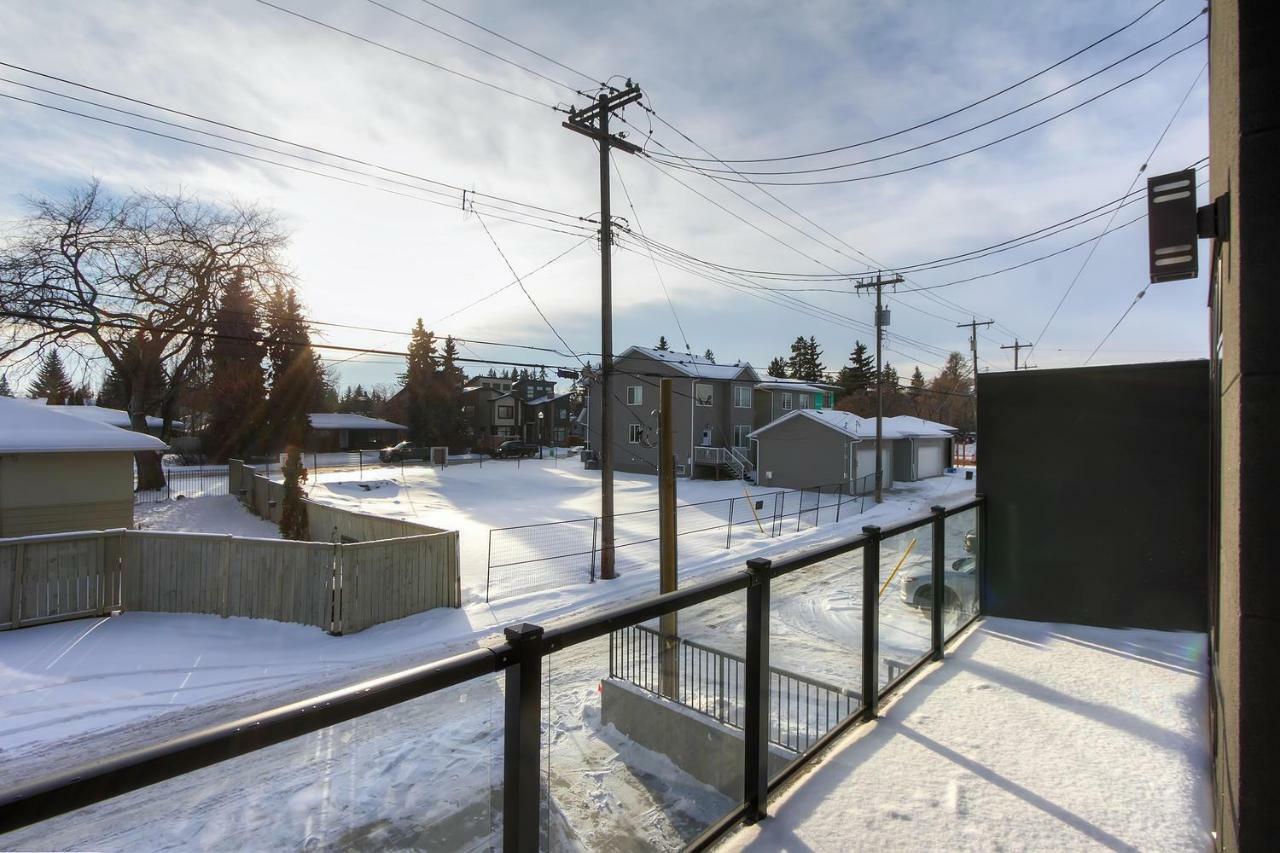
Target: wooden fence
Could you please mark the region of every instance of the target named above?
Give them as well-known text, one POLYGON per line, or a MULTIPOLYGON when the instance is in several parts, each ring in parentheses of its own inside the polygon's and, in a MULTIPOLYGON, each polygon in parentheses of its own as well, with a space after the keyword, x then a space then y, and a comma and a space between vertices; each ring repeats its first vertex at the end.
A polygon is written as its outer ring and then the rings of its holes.
MULTIPOLYGON (((310 539, 320 542, 362 542, 419 536, 448 532, 442 529, 400 519, 379 516, 343 509, 304 498, 307 508, 310 539)), ((261 518, 278 523, 281 516, 284 494, 283 484, 277 483, 258 473, 254 467, 232 458, 228 465, 229 491, 238 496, 244 505, 261 518)))
POLYGON ((263 618, 313 625, 335 634, 352 633, 377 624, 438 607, 457 607, 461 605, 457 531, 353 544, 305 542, 145 530, 110 530, 0 539, 0 630, 127 610, 194 613, 263 618))

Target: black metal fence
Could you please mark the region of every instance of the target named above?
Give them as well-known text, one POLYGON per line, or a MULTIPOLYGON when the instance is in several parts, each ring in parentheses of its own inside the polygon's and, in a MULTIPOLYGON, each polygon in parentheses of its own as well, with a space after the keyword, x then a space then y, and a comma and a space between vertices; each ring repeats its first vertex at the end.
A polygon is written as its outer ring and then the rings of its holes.
MULTIPOLYGON (((571 648, 590 658, 592 642, 691 608, 745 599, 744 654, 734 657, 704 653, 707 668, 732 660, 734 673, 719 679, 722 689, 698 688, 700 698, 715 693, 714 707, 735 709, 719 715, 742 731, 741 738, 698 744, 700 749, 728 750, 743 771, 742 795, 708 819, 703 815, 685 838, 688 849, 706 849, 739 823, 765 818, 770 796, 847 730, 878 715, 879 703, 928 661, 942 661, 946 644, 969 624, 945 625, 943 610, 949 534, 975 530, 975 592, 980 592, 985 543, 985 502, 980 498, 887 528, 863 527, 863 536, 842 545, 816 549, 776 562, 758 558, 748 560, 746 570, 679 591, 653 597, 547 629, 527 623, 505 629, 505 642, 424 664, 75 767, 0 792, 0 834, 62 816, 107 838, 113 821, 122 826, 139 817, 161 824, 165 806, 184 816, 189 804, 178 798, 147 802, 143 812, 131 813, 121 800, 86 822, 71 812, 359 718, 372 723, 368 715, 456 686, 482 690, 499 674, 502 706, 501 787, 489 784, 484 795, 502 803, 488 812, 491 820, 473 828, 489 847, 500 834, 505 851, 536 851, 555 819, 551 806, 567 784, 570 798, 591 802, 590 791, 571 790, 599 773, 576 773, 554 779, 544 764, 544 714, 555 699, 548 682, 553 658, 571 648), (771 588, 788 577, 804 579, 803 569, 832 566, 862 590, 863 617, 851 630, 861 635, 857 653, 841 664, 851 671, 861 670, 862 697, 836 722, 836 714, 796 741, 771 732, 772 720, 784 719, 789 730, 798 730, 799 722, 777 706, 780 697, 800 695, 796 685, 820 681, 797 672, 794 683, 778 684, 770 664, 771 588), (915 660, 885 681, 878 678, 883 577, 882 541, 917 531, 931 532, 932 599, 927 640, 915 660), (780 772, 772 773, 770 741, 793 744, 799 755, 780 772), (971 511, 977 514, 948 529, 948 518, 971 511)), ((404 798, 402 819, 415 826, 423 803, 435 795, 377 798, 381 814, 404 798)), ((661 786, 678 780, 677 763, 645 760, 637 772, 661 786)), ((587 808, 568 832, 585 832, 612 819, 611 809, 587 808)), ((601 764, 606 775, 627 771, 625 756, 601 764)), ((296 776, 267 777, 267 785, 296 785, 296 776)), ((571 702, 590 702, 597 691, 574 690, 571 702)), ((433 734, 416 728, 405 732, 406 738, 429 738, 433 734)), ((367 753, 344 761, 381 761, 378 755, 367 753)), ((448 726, 435 734, 446 739, 462 736, 448 726)), ((421 780, 426 787, 445 784, 443 777, 421 780)), ((386 784, 401 787, 407 782, 397 776, 386 784)), ((283 810, 273 819, 286 820, 296 817, 283 810)), ((427 751, 437 746, 427 739, 420 748, 427 751)), ((497 721, 484 719, 479 724, 490 729, 497 721)), ((267 801, 282 795, 279 790, 269 791, 267 801)))
MULTIPOLYGON (((731 548, 735 541, 756 541, 844 520, 862 514, 871 495, 860 493, 869 481, 862 477, 851 490, 848 482, 797 490, 774 490, 677 506, 677 536, 685 552, 707 552, 731 548)), ((486 601, 573 584, 595 582, 602 547, 600 517, 584 517, 561 521, 491 529, 489 533, 486 579, 486 601)), ((659 539, 659 510, 652 509, 614 514, 614 558, 619 571, 654 563, 659 539)))
POLYGON ((181 467, 175 466, 165 466, 163 470, 165 481, 164 488, 147 490, 134 490, 134 504, 162 502, 173 499, 220 495, 228 495, 228 466, 181 467))

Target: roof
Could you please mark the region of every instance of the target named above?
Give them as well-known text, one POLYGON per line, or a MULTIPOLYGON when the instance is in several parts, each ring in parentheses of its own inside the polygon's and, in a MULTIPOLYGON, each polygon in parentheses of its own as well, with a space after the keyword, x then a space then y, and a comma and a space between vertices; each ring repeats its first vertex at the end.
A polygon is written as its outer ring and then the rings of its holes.
POLYGON ((951 437, 957 432, 959 428, 913 416, 900 415, 884 419, 888 423, 892 423, 897 430, 910 437, 951 437))
POLYGON ((362 415, 345 413, 310 413, 308 416, 312 429, 383 430, 390 429, 406 431, 407 427, 384 420, 367 417, 362 415))
POLYGON ((66 410, 74 407, 37 405, 7 397, 0 397, 0 420, 5 426, 0 432, 0 454, 54 453, 62 452, 164 451, 168 446, 163 442, 147 434, 120 428, 86 418, 69 416, 66 410))
POLYGON ((539 405, 555 401, 570 396, 570 392, 566 392, 556 395, 548 395, 526 401, 528 405, 539 405))
POLYGON ((839 387, 836 385, 820 383, 810 383, 799 380, 782 377, 775 377, 767 374, 762 377, 762 381, 755 387, 765 390, 772 390, 815 393, 820 394, 839 387))
MULTIPOLYGON (((128 412, 122 410, 92 405, 64 405, 57 407, 59 411, 85 419, 125 429, 132 428, 128 412)), ((163 427, 163 418, 147 415, 146 424, 148 428, 159 429, 163 427)), ((174 421, 172 425, 177 428, 183 428, 183 424, 179 421, 174 421)))
POLYGON ((717 364, 703 357, 674 351, 632 346, 617 357, 623 358, 631 354, 635 354, 668 364, 687 376, 699 378, 727 380, 737 379, 744 370, 749 374, 751 381, 758 381, 759 375, 748 363, 742 362, 735 364, 717 364))

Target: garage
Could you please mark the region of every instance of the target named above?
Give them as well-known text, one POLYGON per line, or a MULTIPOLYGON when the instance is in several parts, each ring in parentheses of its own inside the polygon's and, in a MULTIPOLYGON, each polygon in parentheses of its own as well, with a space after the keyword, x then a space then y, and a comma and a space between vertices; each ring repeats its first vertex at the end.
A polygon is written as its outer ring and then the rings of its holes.
POLYGON ((894 444, 893 465, 895 479, 902 481, 914 481, 942 475, 949 463, 952 437, 956 429, 947 425, 910 416, 896 416, 885 420, 886 428, 893 430, 896 440, 894 444))

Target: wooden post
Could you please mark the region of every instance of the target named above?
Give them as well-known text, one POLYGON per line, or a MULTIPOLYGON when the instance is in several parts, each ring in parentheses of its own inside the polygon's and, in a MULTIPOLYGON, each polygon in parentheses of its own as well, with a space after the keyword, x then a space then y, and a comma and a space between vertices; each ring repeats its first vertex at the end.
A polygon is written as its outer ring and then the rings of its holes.
MULTIPOLYGON (((661 379, 659 406, 659 447, 660 593, 672 592, 678 589, 675 462, 673 434, 672 379, 661 379)), ((672 698, 677 695, 679 679, 678 664, 678 614, 673 612, 660 617, 661 653, 661 694, 672 698)))
POLYGON ((230 581, 229 577, 230 571, 231 553, 234 543, 233 535, 227 535, 224 541, 221 563, 221 605, 220 614, 222 618, 228 618, 230 614, 230 581))

